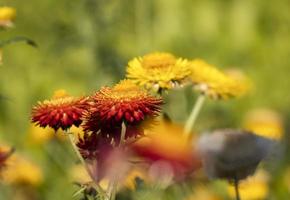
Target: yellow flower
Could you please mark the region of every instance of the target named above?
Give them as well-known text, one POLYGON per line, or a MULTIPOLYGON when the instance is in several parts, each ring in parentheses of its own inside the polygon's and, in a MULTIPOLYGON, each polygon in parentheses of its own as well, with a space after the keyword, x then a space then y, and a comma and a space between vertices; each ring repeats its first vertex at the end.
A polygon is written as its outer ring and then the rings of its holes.
POLYGON ((28 140, 30 144, 40 144, 40 145, 45 143, 49 141, 53 138, 54 138, 54 130, 48 127, 44 128, 42 128, 31 123, 30 127, 28 131, 28 140))
POLYGON ((10 27, 14 24, 11 22, 15 19, 16 15, 16 10, 14 8, 10 7, 0 7, 0 27, 10 27))
MULTIPOLYGON (((241 199, 246 200, 257 200, 266 199, 267 196, 269 191, 268 180, 269 182, 269 176, 267 172, 263 170, 258 170, 255 175, 239 183, 239 190, 241 199)), ((233 198, 235 197, 235 190, 233 185, 230 185, 228 188, 229 195, 233 198)))
POLYGON ((223 200, 220 197, 208 188, 207 188, 204 186, 198 186, 194 188, 194 190, 193 194, 189 196, 186 200, 223 200))
POLYGON ((241 76, 232 75, 228 75, 225 73, 219 70, 214 66, 211 65, 200 59, 192 60, 190 67, 191 71, 191 79, 194 85, 194 88, 197 90, 213 99, 227 99, 231 97, 235 97, 243 95, 247 91, 249 86, 245 78, 241 79, 241 76))
POLYGON ((40 185, 43 181, 43 176, 42 171, 39 167, 39 166, 26 159, 19 155, 15 154, 13 154, 9 159, 7 163, 7 167, 3 171, 2 178, 4 183, 10 184, 21 185, 27 185, 36 186, 40 185))
POLYGON ((147 180, 148 182, 148 178, 144 170, 143 170, 139 168, 135 168, 131 170, 128 174, 124 181, 124 183, 123 183, 125 187, 131 190, 135 190, 136 188, 136 181, 137 179, 141 179, 141 180, 146 182, 147 180))
POLYGON ((188 67, 188 61, 181 58, 177 58, 173 55, 169 53, 162 53, 156 52, 158 53, 154 53, 148 54, 142 57, 135 58, 129 61, 127 68, 127 78, 132 79, 135 83, 148 89, 155 90, 153 91, 158 92, 164 89, 171 89, 184 84, 190 74, 190 71, 188 67))
POLYGON ((266 137, 272 139, 276 140, 280 140, 283 137, 284 133, 283 122, 280 115, 274 111, 273 110, 265 109, 257 109, 252 111, 247 114, 244 121, 244 125, 245 129, 246 129, 253 132, 258 135, 266 137))

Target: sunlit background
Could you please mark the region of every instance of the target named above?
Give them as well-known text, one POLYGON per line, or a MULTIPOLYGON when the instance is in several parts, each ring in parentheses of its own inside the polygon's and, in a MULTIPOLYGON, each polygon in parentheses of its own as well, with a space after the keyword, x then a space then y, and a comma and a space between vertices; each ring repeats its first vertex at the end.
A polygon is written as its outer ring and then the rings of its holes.
MULTIPOLYGON (((89 94, 105 85, 111 85, 124 77, 126 64, 131 58, 155 51, 166 51, 185 58, 202 58, 222 69, 240 69, 251 79, 253 87, 251 93, 242 98, 226 101, 207 101, 198 120, 196 130, 201 131, 229 127, 238 128, 243 126, 245 116, 251 109, 266 108, 279 113, 284 124, 286 134, 282 143, 289 144, 287 132, 289 128, 290 108, 289 82, 290 68, 290 14, 289 10, 290 2, 286 0, 273 1, 255 0, 193 0, 45 0, 32 0, 28 1, 14 0, 1 0, 0 5, 16 7, 17 15, 13 28, 0 32, 0 41, 18 36, 25 36, 33 40, 39 45, 37 49, 23 43, 16 43, 3 48, 3 63, 0 67, 0 136, 1 142, 15 147, 17 152, 32 161, 40 168, 42 175, 37 186, 29 186, 1 187, 0 192, 0 199, 28 199, 23 193, 30 193, 29 199, 50 199, 59 200, 70 199, 75 189, 70 178, 71 168, 75 161, 74 153, 64 144, 66 140, 58 139, 48 142, 39 142, 33 135, 30 120, 31 107, 38 101, 50 98, 55 90, 62 89, 73 95, 89 94)), ((190 87, 164 95, 170 102, 165 108, 175 121, 181 122, 186 120, 196 96, 191 96, 190 87)), ((286 156, 277 161, 278 169, 270 173, 272 177, 269 199, 288 199, 290 190, 290 170, 286 179, 289 158, 286 156)), ((286 153, 289 148, 285 145, 286 153)))

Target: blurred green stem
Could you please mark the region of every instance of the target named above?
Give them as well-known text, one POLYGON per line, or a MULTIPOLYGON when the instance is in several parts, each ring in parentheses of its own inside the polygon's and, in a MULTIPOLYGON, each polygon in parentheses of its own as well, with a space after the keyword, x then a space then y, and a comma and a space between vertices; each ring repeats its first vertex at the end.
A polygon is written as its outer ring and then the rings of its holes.
POLYGON ((198 97, 198 98, 195 104, 187 121, 186 122, 184 130, 184 136, 188 138, 189 137, 193 127, 194 127, 195 122, 200 111, 202 106, 203 106, 206 96, 202 94, 198 97))
MULTIPOLYGON (((116 177, 115 177, 110 181, 107 193, 107 198, 109 198, 105 200, 115 200, 116 196, 117 187, 118 185, 118 181, 116 177)), ((126 126, 125 122, 122 122, 121 129, 121 133, 120 138, 119 147, 122 147, 125 141, 126 131, 126 126)))
POLYGON ((126 128, 125 122, 122 122, 121 134, 120 138, 119 147, 121 147, 124 143, 125 142, 126 128))
MULTIPOLYGON (((77 146, 76 145, 74 139, 73 133, 67 133, 69 137, 71 145, 72 145, 73 149, 76 154, 78 158, 81 162, 82 164, 85 168, 87 172, 90 176, 90 177, 94 177, 93 176, 87 164, 80 153, 77 146)), ((96 190, 98 191, 100 195, 104 196, 105 194, 105 193, 99 184, 94 181, 95 187, 96 185, 96 190)))

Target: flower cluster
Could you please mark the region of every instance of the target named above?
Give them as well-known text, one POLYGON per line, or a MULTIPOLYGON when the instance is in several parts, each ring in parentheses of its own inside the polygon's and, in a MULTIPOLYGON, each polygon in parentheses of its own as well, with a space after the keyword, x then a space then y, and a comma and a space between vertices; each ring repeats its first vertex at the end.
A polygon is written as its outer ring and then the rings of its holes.
MULTIPOLYGON (((96 186, 92 191, 102 196, 102 190, 105 190, 104 198, 114 199, 117 188, 117 183, 126 182, 126 175, 136 177, 134 170, 139 169, 141 178, 165 188, 176 181, 183 181, 191 178, 196 170, 202 167, 209 177, 226 179, 230 181, 239 181, 253 174, 258 165, 268 154, 274 143, 271 139, 265 138, 251 132, 231 129, 219 130, 209 134, 205 134, 200 137, 192 134, 192 128, 206 96, 212 99, 226 99, 243 95, 248 89, 249 83, 243 74, 235 70, 223 72, 202 60, 190 60, 176 57, 169 53, 152 53, 134 59, 128 62, 126 79, 122 80, 112 87, 105 86, 87 97, 71 97, 61 90, 50 100, 39 102, 32 110, 32 122, 39 126, 44 128, 48 126, 56 131, 60 129, 65 130, 76 152, 90 177, 96 186), (163 117, 159 117, 164 102, 162 98, 162 91, 176 88, 186 84, 190 85, 201 94, 184 127, 176 124, 164 113, 163 117), (79 134, 70 134, 74 127, 78 127, 79 134), (99 186, 105 182, 109 183, 105 186, 99 186)), ((137 184, 131 180, 129 188, 136 188, 137 184)), ((193 196, 188 196, 190 200, 193 196)))

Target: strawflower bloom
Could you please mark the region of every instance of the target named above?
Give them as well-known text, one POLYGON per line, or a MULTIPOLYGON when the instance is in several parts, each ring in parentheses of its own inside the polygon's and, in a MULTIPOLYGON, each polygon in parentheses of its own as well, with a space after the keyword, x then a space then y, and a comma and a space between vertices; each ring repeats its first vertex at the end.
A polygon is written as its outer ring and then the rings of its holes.
POLYGON ((191 80, 193 84, 195 89, 208 96, 213 99, 227 99, 233 97, 237 97, 243 95, 248 90, 249 86, 248 82, 240 77, 233 75, 227 74, 219 70, 214 66, 211 65, 200 59, 195 60, 191 61, 190 70, 191 68, 191 80))
POLYGON ((255 109, 248 113, 245 117, 244 124, 244 128, 257 134, 258 135, 271 139, 276 140, 281 140, 281 139, 284 135, 284 130, 282 117, 276 112, 272 110, 268 109, 255 109))
POLYGON ((13 20, 15 19, 16 15, 16 10, 14 8, 10 7, 0 7, 0 27, 11 27, 13 24, 13 20))
MULTIPOLYGON (((260 169, 252 176, 246 179, 241 181, 239 184, 239 190, 240 196, 242 200, 257 200, 266 199, 269 193, 269 174, 264 170, 260 169)), ((228 192, 230 196, 230 197, 234 198, 235 196, 235 189, 231 184, 228 188, 228 192)))
POLYGON ((189 62, 185 59, 177 58, 173 55, 169 53, 162 53, 156 52, 158 53, 154 53, 148 54, 142 57, 135 58, 129 61, 127 68, 127 78, 132 79, 135 83, 148 89, 155 90, 153 91, 159 92, 165 90, 174 88, 178 86, 182 86, 187 81, 189 74, 190 76, 190 71, 188 67, 189 62))
POLYGON ((99 130, 103 135, 107 135, 115 137, 120 134, 122 123, 125 123, 127 128, 126 131, 126 136, 132 136, 140 134, 139 127, 140 123, 153 118, 159 114, 160 108, 162 101, 161 99, 150 95, 144 90, 139 87, 129 80, 123 80, 118 84, 111 88, 109 87, 104 87, 99 90, 95 95, 91 97, 92 101, 92 104, 89 109, 84 115, 84 122, 83 126, 85 131, 97 133, 99 130))
POLYGON ((263 137, 258 136, 250 132, 238 130, 224 129, 226 130, 217 130, 210 134, 204 134, 200 139, 198 147, 206 173, 211 178, 220 178, 230 180, 241 180, 254 173, 258 164, 268 155, 273 147, 274 143, 273 141, 263 137))
POLYGON ((61 128, 63 130, 67 130, 73 125, 78 127, 82 122, 81 118, 83 113, 87 108, 88 104, 88 98, 82 97, 78 98, 69 96, 65 96, 63 97, 57 97, 50 100, 46 100, 42 102, 38 102, 38 104, 32 108, 32 122, 44 128, 48 126, 52 128, 56 131, 61 128))

